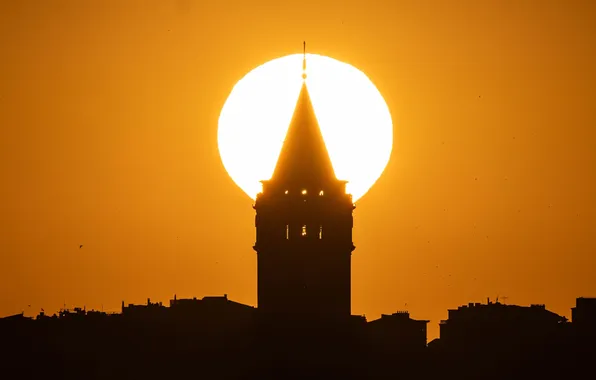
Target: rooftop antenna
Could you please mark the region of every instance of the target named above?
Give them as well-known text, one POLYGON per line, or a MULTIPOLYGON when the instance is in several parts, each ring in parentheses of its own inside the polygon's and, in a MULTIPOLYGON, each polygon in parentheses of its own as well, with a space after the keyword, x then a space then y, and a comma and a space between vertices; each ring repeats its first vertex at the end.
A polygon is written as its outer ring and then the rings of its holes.
POLYGON ((303 72, 302 76, 303 80, 305 80, 307 76, 306 73, 306 43, 307 42, 303 41, 303 72))

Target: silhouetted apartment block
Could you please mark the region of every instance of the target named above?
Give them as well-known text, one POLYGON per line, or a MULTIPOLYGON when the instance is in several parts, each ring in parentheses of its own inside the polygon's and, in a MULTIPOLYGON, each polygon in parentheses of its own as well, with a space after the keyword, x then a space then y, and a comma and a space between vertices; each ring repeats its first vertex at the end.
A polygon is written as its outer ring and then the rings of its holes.
POLYGON ((191 331, 212 329, 225 326, 229 328, 230 324, 245 325, 252 323, 256 308, 229 300, 227 296, 207 296, 200 299, 195 298, 189 299, 178 299, 175 294, 174 299, 170 300, 170 307, 164 306, 161 302, 153 303, 148 299, 146 305, 138 305, 130 304, 126 306, 122 302, 122 316, 127 320, 143 320, 147 322, 158 320, 168 324, 175 324, 176 328, 191 331))
POLYGON ((440 337, 441 345, 445 347, 504 351, 508 351, 522 347, 543 345, 559 337, 563 330, 566 319, 546 309, 544 305, 518 306, 489 301, 487 304, 473 303, 453 309, 448 310, 448 319, 440 322, 440 337))
POLYGON ((126 317, 139 318, 151 318, 164 316, 167 311, 167 307, 163 306, 161 302, 156 303, 152 303, 148 297, 146 305, 138 305, 130 304, 126 307, 123 300, 122 303, 122 315, 126 317))
POLYGON ((194 297, 191 299, 178 299, 175 294, 174 299, 170 300, 170 307, 172 311, 176 312, 192 314, 203 313, 217 313, 221 312, 230 313, 234 313, 253 312, 255 308, 251 306, 232 301, 228 297, 226 293, 222 296, 206 296, 201 299, 194 297))
POLYGON ((182 325, 195 329, 205 329, 214 330, 219 328, 230 329, 244 327, 252 329, 256 312, 254 307, 239 303, 228 299, 227 295, 222 296, 207 296, 200 299, 195 298, 189 299, 179 299, 175 296, 170 302, 169 314, 171 319, 182 325))
POLYGON ((405 311, 401 311, 390 315, 382 314, 380 318, 369 322, 367 326, 368 331, 372 344, 391 351, 417 351, 425 349, 427 342, 427 328, 428 320, 415 320, 411 318, 409 313, 405 311))
POLYGON ((576 332, 580 335, 589 335, 591 336, 596 335, 596 298, 588 298, 580 297, 576 299, 576 306, 572 308, 572 324, 576 332))

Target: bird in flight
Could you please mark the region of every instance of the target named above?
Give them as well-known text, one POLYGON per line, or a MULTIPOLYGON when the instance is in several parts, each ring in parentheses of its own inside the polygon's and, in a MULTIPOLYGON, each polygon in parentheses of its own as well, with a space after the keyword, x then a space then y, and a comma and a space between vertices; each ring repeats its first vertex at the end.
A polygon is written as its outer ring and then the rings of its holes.
POLYGON ((82 243, 79 247, 80 250, 83 246, 82 243))

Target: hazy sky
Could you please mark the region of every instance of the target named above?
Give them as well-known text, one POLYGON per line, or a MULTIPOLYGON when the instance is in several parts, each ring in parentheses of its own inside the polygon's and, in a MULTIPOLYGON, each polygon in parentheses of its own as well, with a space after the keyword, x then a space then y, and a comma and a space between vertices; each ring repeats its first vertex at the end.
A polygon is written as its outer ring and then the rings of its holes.
POLYGON ((355 211, 352 297, 354 314, 365 314, 370 319, 407 308, 414 318, 431 320, 429 337, 436 336, 438 320, 447 318, 447 308, 500 295, 515 304, 544 303, 549 309, 569 317, 576 296, 596 296, 596 1, 278 1, 98 1, 0 0, 0 315, 56 310, 64 305, 118 311, 120 302, 145 303, 147 298, 167 302, 175 293, 180 297, 228 294, 234 301, 256 304, 256 257, 252 247, 255 239, 253 202, 228 178, 219 158, 216 135, 219 112, 235 82, 251 69, 273 58, 301 51, 303 39, 312 53, 325 54, 364 70, 385 97, 394 120, 394 152, 385 173, 369 193, 360 200, 355 211))

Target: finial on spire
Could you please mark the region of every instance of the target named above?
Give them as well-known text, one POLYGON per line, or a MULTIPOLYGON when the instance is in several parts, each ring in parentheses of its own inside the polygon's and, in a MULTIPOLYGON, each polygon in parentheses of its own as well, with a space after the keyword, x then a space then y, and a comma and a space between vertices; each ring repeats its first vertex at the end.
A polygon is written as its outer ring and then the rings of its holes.
POLYGON ((303 41, 303 72, 302 77, 304 81, 306 78, 306 43, 307 42, 303 41))

